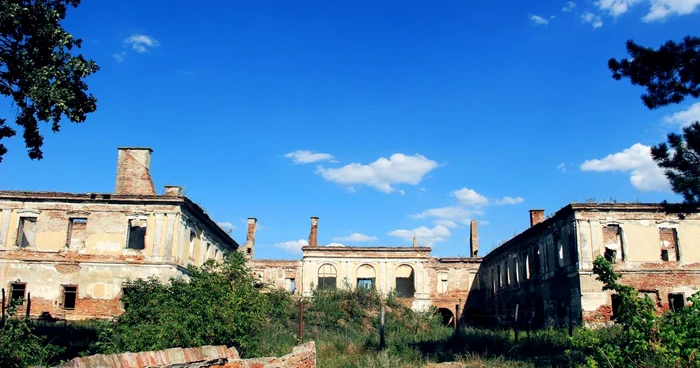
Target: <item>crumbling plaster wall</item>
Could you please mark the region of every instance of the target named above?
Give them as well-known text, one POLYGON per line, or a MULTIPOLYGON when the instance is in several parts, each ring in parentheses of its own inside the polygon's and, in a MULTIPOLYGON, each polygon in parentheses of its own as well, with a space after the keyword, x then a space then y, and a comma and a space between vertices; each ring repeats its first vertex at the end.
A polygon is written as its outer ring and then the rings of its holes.
POLYGON ((155 277, 162 281, 183 274, 183 267, 190 263, 201 264, 207 259, 222 259, 224 250, 217 238, 178 205, 149 204, 87 203, 33 201, 25 199, 24 201, 0 200, 0 284, 9 293, 11 282, 26 283, 26 292, 31 293, 31 315, 37 315, 45 311, 56 317, 71 319, 114 316, 121 312, 119 302, 122 286, 128 279, 155 277), (144 250, 126 249, 128 220, 132 218, 143 219, 147 224, 144 250), (36 217, 35 246, 21 248, 16 245, 20 220, 23 216, 36 217), (70 218, 87 218, 83 242, 68 242, 70 218), (78 286, 75 309, 62 309, 62 285, 78 286), (190 245, 189 231, 193 231, 198 235, 190 245))
POLYGON ((252 271, 255 277, 261 282, 269 284, 276 288, 282 289, 286 289, 287 285, 285 283, 287 279, 294 279, 295 283, 295 294, 299 293, 301 274, 301 261, 267 260, 248 260, 246 264, 248 268, 252 271))
POLYGON ((357 287, 357 270, 364 265, 370 266, 375 271, 375 286, 379 292, 386 294, 396 289, 396 270, 403 265, 411 267, 413 271, 415 294, 411 300, 412 308, 416 310, 425 310, 430 304, 430 273, 427 266, 430 261, 430 248, 399 248, 391 249, 387 247, 383 249, 375 248, 358 249, 359 247, 348 249, 333 249, 333 247, 317 247, 313 251, 305 249, 302 261, 302 276, 301 291, 303 296, 311 296, 313 291, 316 286, 321 266, 328 264, 333 266, 337 272, 336 287, 341 288, 347 283, 350 287, 357 287))
POLYGON ((455 305, 459 303, 462 310, 460 313, 464 312, 464 306, 470 293, 479 291, 479 282, 477 275, 480 265, 480 259, 476 258, 451 258, 449 259, 431 259, 427 266, 429 278, 429 296, 432 305, 438 308, 443 308, 450 309, 454 314, 455 305), (440 285, 443 281, 443 277, 446 277, 447 282, 447 286, 446 290, 440 285))
POLYGON ((571 312, 573 319, 581 319, 577 312, 580 308, 580 288, 578 278, 578 253, 576 247, 576 231, 573 214, 567 214, 536 224, 530 230, 520 234, 494 250, 483 259, 478 277, 483 281, 483 293, 485 298, 483 316, 490 323, 510 323, 515 317, 515 306, 518 305, 518 317, 519 323, 537 326, 561 324, 567 322, 571 312))
POLYGON ((621 282, 634 287, 651 296, 659 310, 669 310, 668 294, 682 293, 685 298, 700 290, 700 249, 697 245, 697 239, 700 239, 700 215, 692 214, 681 220, 677 216, 660 211, 595 211, 577 212, 576 218, 579 248, 581 255, 581 300, 584 323, 599 323, 608 321, 612 315, 612 301, 611 292, 602 290, 602 284, 596 280, 592 270, 592 262, 599 255, 604 255, 606 244, 603 238, 603 228, 607 225, 617 225, 621 230, 621 253, 613 267, 622 275, 621 282), (677 235, 677 248, 680 260, 663 261, 661 257, 662 241, 659 228, 674 228, 677 235))

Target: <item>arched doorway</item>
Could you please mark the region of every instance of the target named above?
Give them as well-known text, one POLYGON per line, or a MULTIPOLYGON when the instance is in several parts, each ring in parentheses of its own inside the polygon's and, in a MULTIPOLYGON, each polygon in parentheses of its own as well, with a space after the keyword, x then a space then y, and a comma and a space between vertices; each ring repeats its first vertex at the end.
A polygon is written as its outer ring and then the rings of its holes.
POLYGON ((452 311, 450 309, 446 308, 439 308, 437 312, 441 315, 442 319, 444 325, 453 327, 454 325, 454 315, 452 311))
POLYGON ((357 271, 357 285, 358 289, 362 288, 367 289, 375 289, 375 284, 376 276, 375 269, 371 265, 365 264, 359 267, 357 271))
POLYGON ((415 294, 415 288, 414 271, 412 267, 407 265, 400 265, 396 270, 396 293, 398 297, 405 298, 413 298, 415 294))
POLYGON ((318 289, 335 289, 337 286, 336 278, 337 280, 337 273, 336 269, 333 265, 329 264, 324 264, 319 268, 318 275, 318 289))

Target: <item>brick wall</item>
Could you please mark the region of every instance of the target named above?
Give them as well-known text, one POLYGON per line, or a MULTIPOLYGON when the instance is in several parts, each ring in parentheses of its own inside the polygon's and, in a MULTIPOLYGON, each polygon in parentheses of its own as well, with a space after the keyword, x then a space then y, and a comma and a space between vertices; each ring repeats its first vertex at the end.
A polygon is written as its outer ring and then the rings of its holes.
POLYGON ((181 367, 244 368, 316 368, 316 353, 315 342, 312 341, 293 348, 291 353, 281 357, 271 357, 251 359, 241 359, 236 349, 223 346, 206 346, 195 348, 176 348, 159 351, 105 355, 100 354, 86 357, 79 357, 54 368, 90 368, 94 367, 115 368, 158 368, 181 367))

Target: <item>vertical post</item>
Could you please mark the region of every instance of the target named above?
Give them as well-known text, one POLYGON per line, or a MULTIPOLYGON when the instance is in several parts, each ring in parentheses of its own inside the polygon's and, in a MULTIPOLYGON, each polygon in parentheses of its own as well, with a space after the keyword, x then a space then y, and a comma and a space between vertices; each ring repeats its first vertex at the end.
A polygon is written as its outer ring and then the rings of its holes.
POLYGON ((385 311, 383 303, 382 303, 380 307, 380 333, 379 350, 383 350, 385 346, 385 327, 384 329, 385 321, 385 311))
POLYGON ((26 318, 28 319, 30 314, 31 304, 31 293, 27 293, 27 297, 26 314, 26 318))
POLYGON ((303 343, 303 336, 304 322, 304 318, 303 314, 304 310, 304 305, 303 301, 300 302, 299 319, 299 344, 303 343))
POLYGON ((457 304, 455 306, 455 332, 456 334, 459 330, 460 316, 460 306, 461 305, 457 304))
POLYGON ((2 316, 1 321, 2 325, 4 325, 5 317, 5 301, 6 303, 5 296, 5 290, 6 289, 2 288, 2 316))
POLYGON ((515 306, 514 325, 514 329, 515 343, 517 344, 519 340, 518 332, 518 320, 519 308, 519 304, 516 304, 515 306))
POLYGON ((572 313, 571 302, 569 306, 568 321, 568 332, 570 337, 574 336, 573 335, 573 322, 572 313))

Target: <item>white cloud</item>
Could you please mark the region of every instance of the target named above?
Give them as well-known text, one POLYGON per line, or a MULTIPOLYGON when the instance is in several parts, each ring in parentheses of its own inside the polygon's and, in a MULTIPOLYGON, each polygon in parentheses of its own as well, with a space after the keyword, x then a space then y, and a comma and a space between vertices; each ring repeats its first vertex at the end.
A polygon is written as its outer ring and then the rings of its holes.
POLYGON ((474 217, 484 215, 482 208, 493 205, 511 205, 523 203, 525 199, 520 197, 505 196, 501 198, 489 199, 473 190, 465 187, 452 192, 451 196, 457 199, 458 204, 450 206, 437 208, 428 209, 419 213, 408 216, 413 219, 423 219, 432 218, 434 224, 448 228, 454 228, 460 225, 467 225, 474 217))
POLYGON ((230 233, 236 230, 236 226, 234 225, 230 222, 217 222, 217 225, 223 230, 227 233, 230 233))
POLYGON ((556 169, 564 173, 566 173, 567 168, 565 162, 564 164, 563 162, 556 166, 556 169))
POLYGON ((640 143, 636 143, 629 148, 617 153, 611 154, 601 159, 594 159, 585 161, 580 167, 582 171, 605 172, 613 171, 630 172, 630 181, 633 186, 640 191, 644 192, 651 191, 670 191, 669 183, 664 174, 664 170, 658 167, 651 157, 650 147, 640 143))
POLYGON ((487 205, 489 201, 485 196, 479 194, 475 191, 471 189, 467 188, 462 188, 457 190, 452 193, 453 196, 458 199, 461 204, 467 206, 474 206, 478 207, 487 205))
POLYGON ((675 15, 686 15, 694 13, 700 5, 700 0, 653 0, 648 14, 643 17, 642 19, 647 22, 660 21, 664 20, 669 17, 675 15))
POLYGON ((383 157, 367 165, 356 163, 352 163, 339 168, 329 168, 319 167, 317 171, 325 180, 348 186, 350 190, 354 190, 353 185, 366 185, 385 193, 390 193, 396 190, 392 185, 402 184, 416 185, 420 183, 424 176, 429 172, 437 167, 438 163, 419 154, 413 155, 406 155, 397 153, 390 156, 388 159, 383 157))
POLYGON ((547 25, 549 24, 549 20, 543 17, 537 15, 533 15, 529 18, 532 20, 534 24, 539 25, 547 25))
POLYGON ((681 16, 694 13, 700 5, 700 0, 598 0, 595 4, 599 10, 606 12, 612 16, 616 17, 628 12, 633 7, 640 4, 645 4, 648 8, 648 13, 641 19, 646 22, 662 21, 673 15, 681 16))
MULTIPOLYGON (((449 220, 453 223, 457 223, 468 224, 469 222, 474 216, 484 214, 480 209, 468 209, 462 206, 450 206, 446 207, 429 209, 417 214, 409 215, 410 218, 419 219, 434 218, 438 220, 449 220)), ((443 223, 438 225, 444 226, 449 223, 443 223)))
POLYGON ((325 246, 332 247, 345 247, 345 245, 340 243, 334 242, 329 244, 328 244, 325 246))
POLYGON ((120 51, 122 52, 112 54, 113 59, 114 58, 117 63, 120 63, 124 61, 126 56, 126 52, 124 51, 120 51))
POLYGON ((340 242, 344 241, 349 242, 365 242, 376 241, 377 237, 373 236, 369 236, 361 233, 352 233, 351 235, 343 237, 335 237, 331 240, 340 242))
POLYGON ((591 24, 591 26, 595 29, 603 26, 603 22, 600 16, 590 12, 586 12, 581 15, 581 22, 585 24, 591 24))
POLYGON ((572 12, 576 7, 576 3, 570 1, 566 3, 562 9, 563 12, 572 12))
POLYGON ((439 225, 450 228, 454 228, 458 227, 458 224, 455 222, 451 220, 442 218, 439 218, 435 220, 432 222, 436 225, 439 225))
POLYGON ((521 197, 517 197, 505 196, 504 198, 498 199, 493 202, 494 204, 503 205, 511 205, 523 203, 525 199, 521 197))
POLYGON ((284 155, 284 157, 292 159, 293 163, 300 164, 314 163, 316 162, 333 160, 334 156, 330 154, 326 153, 314 153, 308 150, 296 150, 298 151, 291 152, 284 155))
POLYGON ((410 230, 400 229, 394 230, 388 233, 389 236, 400 238, 406 241, 412 241, 414 234, 417 238, 419 245, 424 245, 431 246, 436 243, 444 241, 451 236, 450 230, 446 227, 439 225, 435 225, 432 229, 427 227, 423 226, 410 230))
POLYGON ((301 240, 295 240, 283 242, 278 243, 274 244, 274 247, 280 248, 288 252, 295 253, 300 253, 303 246, 307 246, 308 245, 308 241, 304 239, 299 239, 301 240))
POLYGON ((664 116, 663 121, 668 124, 672 124, 682 126, 682 127, 687 126, 697 121, 700 121, 700 102, 697 102, 689 107, 688 109, 675 113, 671 115, 664 116))
POLYGON ((152 48, 160 46, 160 43, 154 38, 150 36, 143 34, 133 34, 127 38, 123 42, 124 44, 131 47, 135 51, 139 53, 143 53, 147 52, 152 48))

